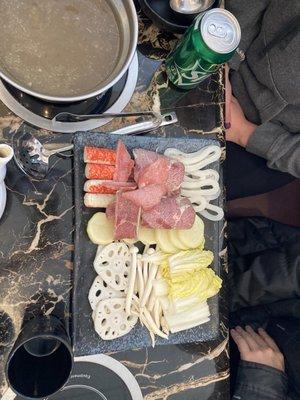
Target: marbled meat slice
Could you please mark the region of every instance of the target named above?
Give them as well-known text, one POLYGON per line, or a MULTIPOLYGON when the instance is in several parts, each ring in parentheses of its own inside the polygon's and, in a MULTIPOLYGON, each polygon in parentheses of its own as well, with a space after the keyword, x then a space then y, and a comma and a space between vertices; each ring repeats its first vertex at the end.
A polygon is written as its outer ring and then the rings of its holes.
POLYGON ((139 172, 144 168, 156 161, 160 156, 155 152, 142 149, 138 148, 133 150, 134 160, 135 158, 134 178, 135 181, 138 182, 139 172))
POLYGON ((129 178, 131 175, 134 165, 134 161, 133 161, 124 144, 121 140, 119 140, 117 146, 116 167, 113 177, 114 180, 120 182, 127 182, 129 178))
POLYGON ((195 212, 191 203, 189 199, 181 197, 174 197, 163 198, 159 204, 149 211, 143 211, 142 216, 143 225, 151 228, 158 229, 189 229, 193 226, 195 219, 195 212))
POLYGON ((85 169, 85 175, 87 179, 97 179, 108 180, 112 180, 115 172, 115 166, 102 164, 97 164, 87 163, 85 169))
POLYGON ((155 184, 159 184, 164 186, 166 192, 166 183, 168 178, 169 170, 169 160, 165 157, 159 157, 156 161, 141 169, 139 173, 138 182, 138 187, 141 188, 146 186, 155 184))
POLYGON ((137 186, 135 182, 126 182, 108 181, 103 181, 103 185, 108 188, 113 188, 117 190, 127 191, 130 190, 134 190, 138 187, 137 186))
POLYGON ((140 207, 137 207, 135 204, 123 197, 123 194, 120 190, 117 194, 116 199, 115 223, 114 238, 116 240, 129 239, 133 239, 137 238, 137 232, 139 223, 140 215, 140 207))
POLYGON ((140 207, 144 210, 149 210, 159 204, 161 200, 165 193, 165 188, 163 185, 159 185, 153 184, 155 185, 150 185, 139 189, 134 191, 130 191, 123 193, 123 197, 133 202, 136 206, 140 207))
POLYGON ((110 165, 115 165, 116 163, 116 151, 114 150, 109 149, 105 148, 101 148, 85 146, 84 151, 84 162, 87 163, 103 164, 110 165))
POLYGON ((157 154, 157 153, 141 149, 136 149, 133 151, 136 164, 134 171, 134 179, 138 184, 139 188, 154 184, 158 184, 165 185, 165 191, 167 195, 171 195, 178 194, 180 190, 180 187, 183 181, 185 172, 185 168, 182 163, 165 156, 157 154))
POLYGON ((111 202, 107 207, 106 210, 106 216, 108 220, 113 220, 115 219, 116 205, 116 201, 111 202))
POLYGON ((167 193, 168 195, 172 195, 179 194, 181 185, 184 179, 185 173, 185 168, 183 163, 174 160, 170 160, 168 177, 166 183, 166 187, 167 193))
POLYGON ((84 191, 88 193, 110 194, 114 194, 119 190, 127 191, 128 190, 132 190, 136 189, 136 184, 133 182, 118 182, 107 180, 89 180, 85 182, 84 187, 84 191))

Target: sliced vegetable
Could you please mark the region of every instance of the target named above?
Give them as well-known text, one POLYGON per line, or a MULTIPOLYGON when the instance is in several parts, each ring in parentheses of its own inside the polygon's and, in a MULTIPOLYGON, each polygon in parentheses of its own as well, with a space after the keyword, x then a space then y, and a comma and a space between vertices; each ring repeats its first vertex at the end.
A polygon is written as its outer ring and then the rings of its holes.
POLYGON ((174 253, 175 253, 179 250, 169 241, 168 232, 168 230, 166 229, 156 229, 155 231, 155 235, 157 243, 159 247, 163 252, 171 254, 174 253))
POLYGON ((209 321, 210 313, 208 305, 198 304, 190 309, 189 311, 185 311, 180 313, 175 313, 171 314, 167 312, 164 316, 166 323, 171 332, 174 333, 189 329, 203 324, 209 321))
POLYGON ((154 229, 148 228, 141 226, 139 227, 138 236, 138 240, 142 242, 143 244, 148 245, 152 245, 156 244, 155 231, 154 229))
POLYGON ((129 275, 132 261, 129 249, 127 245, 123 243, 111 243, 103 248, 100 252, 97 253, 94 263, 94 267, 96 271, 108 285, 114 289, 119 290, 126 290, 128 286, 129 275))
POLYGON ((94 244, 103 245, 111 243, 113 240, 114 229, 114 225, 112 221, 108 220, 105 213, 99 212, 94 214, 92 218, 88 221, 87 232, 89 238, 94 244))
POLYGON ((89 298, 90 305, 93 311, 96 307, 99 301, 114 298, 124 298, 125 296, 125 292, 116 290, 108 286, 100 276, 97 276, 94 281, 90 289, 88 298, 89 298))
POLYGON ((211 251, 207 251, 199 249, 192 250, 182 251, 176 254, 169 257, 169 263, 171 275, 174 272, 179 272, 184 269, 191 270, 209 267, 213 260, 213 254, 211 251))
POLYGON ((201 246, 203 249, 204 245, 204 224, 200 217, 196 215, 195 221, 192 228, 188 230, 178 230, 178 237, 180 242, 185 246, 188 248, 193 249, 199 248, 201 246))
POLYGON ((189 273, 182 274, 178 274, 175 278, 167 279, 168 287, 168 294, 172 299, 179 298, 185 298, 194 295, 198 297, 198 300, 202 302, 215 295, 220 290, 222 281, 215 273, 212 269, 208 268, 203 268, 203 269, 189 273))
POLYGON ((135 239, 122 239, 126 244, 131 245, 133 245, 139 240, 135 239))
POLYGON ((125 335, 130 332, 137 322, 138 318, 133 315, 126 315, 125 308, 126 299, 118 299, 114 298, 114 299, 103 300, 99 302, 95 310, 94 319, 94 326, 96 331, 103 340, 111 340, 125 335))
MULTIPOLYGON (((168 238, 171 244, 178 249, 178 251, 182 250, 186 250, 190 247, 188 246, 186 246, 180 241, 179 236, 178 234, 179 230, 174 229, 168 231, 168 238)), ((187 231, 189 231, 188 229, 187 231)))

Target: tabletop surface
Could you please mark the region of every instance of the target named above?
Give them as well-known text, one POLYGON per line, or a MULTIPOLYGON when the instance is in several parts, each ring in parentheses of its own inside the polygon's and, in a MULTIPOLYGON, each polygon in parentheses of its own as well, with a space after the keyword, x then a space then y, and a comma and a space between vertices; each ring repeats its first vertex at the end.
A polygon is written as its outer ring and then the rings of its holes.
MULTIPOLYGON (((0 396, 7 388, 3 368, 10 349, 19 333, 22 323, 40 313, 56 315, 65 320, 66 325, 70 327, 70 309, 72 290, 72 273, 74 250, 73 160, 57 158, 44 181, 31 181, 20 172, 13 162, 9 163, 6 181, 8 198, 6 210, 0 222, 0 396)), ((221 273, 224 283, 219 299, 220 318, 219 337, 211 342, 160 346, 110 354, 114 358, 122 362, 135 376, 142 390, 145 400, 196 400, 200 399, 229 400, 229 369, 226 286, 227 280, 227 251, 224 243, 221 253, 221 273)), ((161 32, 145 17, 139 13, 140 31, 138 48, 139 64, 139 76, 136 90, 126 111, 138 111, 152 109, 160 112, 176 110, 179 121, 176 125, 162 128, 157 133, 165 137, 179 136, 188 138, 200 135, 213 135, 219 138, 223 151, 222 163, 225 158, 223 127, 224 88, 222 71, 203 82, 198 88, 188 92, 178 90, 168 86, 162 62, 177 41, 176 35, 161 32)), ((12 114, 0 101, 0 142, 10 143, 13 133, 21 129, 34 129, 12 114)), ((56 134, 41 130, 33 130, 42 142, 70 142, 73 136, 56 134)), ((114 120, 105 129, 119 127, 120 121, 114 120)))

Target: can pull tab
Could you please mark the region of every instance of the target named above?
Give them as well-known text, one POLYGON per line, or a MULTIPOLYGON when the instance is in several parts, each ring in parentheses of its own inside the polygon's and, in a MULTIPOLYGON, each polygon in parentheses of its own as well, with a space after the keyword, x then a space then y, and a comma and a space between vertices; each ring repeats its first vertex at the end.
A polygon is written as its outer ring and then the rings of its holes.
POLYGON ((219 24, 218 24, 213 23, 209 25, 208 30, 211 35, 221 38, 225 38, 227 35, 227 30, 225 30, 223 26, 219 24))

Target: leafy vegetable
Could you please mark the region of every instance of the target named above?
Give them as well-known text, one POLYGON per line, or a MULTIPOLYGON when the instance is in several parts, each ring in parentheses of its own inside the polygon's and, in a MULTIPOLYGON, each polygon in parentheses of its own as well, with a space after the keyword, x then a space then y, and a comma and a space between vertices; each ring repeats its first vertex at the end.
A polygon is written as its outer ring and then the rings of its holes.
POLYGON ((167 324, 171 332, 173 333, 192 328, 200 325, 205 323, 209 321, 210 313, 209 308, 206 302, 202 303, 199 303, 188 309, 190 310, 175 313, 171 313, 165 312, 164 316, 167 324))
POLYGON ((176 254, 169 257, 169 265, 171 273, 177 272, 181 270, 191 270, 205 268, 211 264, 213 260, 213 253, 210 251, 206 251, 201 248, 193 250, 182 251, 176 254))

